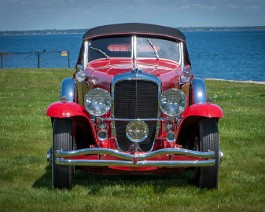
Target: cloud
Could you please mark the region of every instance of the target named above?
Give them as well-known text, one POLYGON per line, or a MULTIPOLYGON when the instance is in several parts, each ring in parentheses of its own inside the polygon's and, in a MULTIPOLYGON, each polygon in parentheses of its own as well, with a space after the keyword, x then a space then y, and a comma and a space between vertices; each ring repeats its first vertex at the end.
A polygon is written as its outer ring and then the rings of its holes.
POLYGON ((232 4, 228 4, 225 6, 229 9, 237 9, 241 6, 233 4, 232 4))
POLYGON ((251 5, 247 6, 244 6, 244 10, 261 10, 260 6, 256 5, 251 5))

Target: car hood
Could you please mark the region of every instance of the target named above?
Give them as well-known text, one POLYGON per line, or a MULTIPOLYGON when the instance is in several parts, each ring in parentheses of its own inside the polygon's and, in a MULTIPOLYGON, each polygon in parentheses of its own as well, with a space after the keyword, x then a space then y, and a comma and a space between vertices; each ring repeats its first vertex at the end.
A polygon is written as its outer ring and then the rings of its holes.
POLYGON ((170 60, 158 59, 160 60, 154 59, 142 59, 138 60, 134 63, 131 59, 99 59, 101 60, 96 60, 89 63, 86 68, 86 73, 89 79, 95 80, 98 86, 109 90, 113 77, 117 76, 117 75, 129 72, 135 69, 140 70, 145 73, 153 75, 161 79, 163 90, 171 87, 175 87, 179 82, 179 77, 181 74, 181 70, 180 66, 175 62, 170 60))

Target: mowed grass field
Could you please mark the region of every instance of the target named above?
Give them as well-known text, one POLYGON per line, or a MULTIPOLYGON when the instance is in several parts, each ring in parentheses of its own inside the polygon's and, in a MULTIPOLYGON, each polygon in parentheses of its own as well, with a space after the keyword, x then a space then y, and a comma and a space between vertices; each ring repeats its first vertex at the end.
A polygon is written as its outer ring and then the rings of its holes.
POLYGON ((73 70, 61 69, 13 69, 9 70, 0 70, 0 211, 135 211, 265 211, 265 86, 251 83, 241 83, 222 81, 206 81, 208 93, 214 103, 219 104, 224 110, 225 118, 219 121, 220 143, 224 156, 220 169, 219 190, 200 190, 191 184, 191 173, 177 174, 162 176, 105 176, 76 172, 75 181, 75 186, 71 191, 63 190, 52 190, 51 185, 51 167, 46 161, 46 152, 51 145, 52 133, 50 119, 44 115, 47 107, 50 103, 59 100, 60 85, 63 78, 72 76, 73 70))

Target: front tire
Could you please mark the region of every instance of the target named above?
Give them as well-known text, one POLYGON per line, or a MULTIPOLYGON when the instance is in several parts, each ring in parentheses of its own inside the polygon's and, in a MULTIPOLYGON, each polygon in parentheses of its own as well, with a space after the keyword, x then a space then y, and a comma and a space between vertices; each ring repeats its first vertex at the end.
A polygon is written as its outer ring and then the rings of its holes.
POLYGON ((65 166, 57 165, 55 162, 55 151, 58 150, 62 150, 69 151, 73 150, 73 141, 74 139, 72 135, 71 123, 70 119, 59 119, 55 118, 53 124, 53 135, 52 166, 52 179, 53 187, 56 188, 62 189, 66 188, 67 189, 71 189, 73 184, 73 180, 74 166, 65 166))
POLYGON ((216 162, 214 166, 205 167, 201 167, 197 169, 196 178, 198 188, 217 189, 218 187, 218 177, 220 160, 219 155, 219 138, 218 127, 217 123, 215 119, 202 119, 199 123, 198 129, 199 133, 198 138, 199 139, 198 144, 198 150, 204 152, 210 151, 214 151, 215 153, 215 158, 216 162))

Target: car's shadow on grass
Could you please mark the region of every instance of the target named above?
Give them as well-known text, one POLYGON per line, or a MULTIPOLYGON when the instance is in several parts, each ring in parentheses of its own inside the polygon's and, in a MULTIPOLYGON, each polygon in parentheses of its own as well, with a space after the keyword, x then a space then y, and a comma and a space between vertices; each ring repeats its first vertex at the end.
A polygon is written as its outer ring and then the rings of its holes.
POLYGON ((34 188, 52 188, 52 169, 51 165, 47 165, 45 169, 46 169, 46 172, 40 177, 36 180, 32 186, 34 188))
MULTIPOLYGON (((79 170, 75 172, 74 181, 74 186, 83 186, 88 188, 90 194, 95 194, 100 193, 101 190, 107 187, 115 187, 117 186, 121 188, 128 189, 128 188, 132 189, 136 188, 149 187, 153 188, 155 193, 161 193, 165 192, 169 188, 175 187, 180 188, 194 186, 194 171, 190 170, 182 173, 174 174, 170 173, 161 175, 109 175, 93 174, 85 172, 79 170)), ((36 180, 33 185, 33 188, 45 188, 52 189, 52 172, 51 165, 47 165, 45 174, 36 180)))

